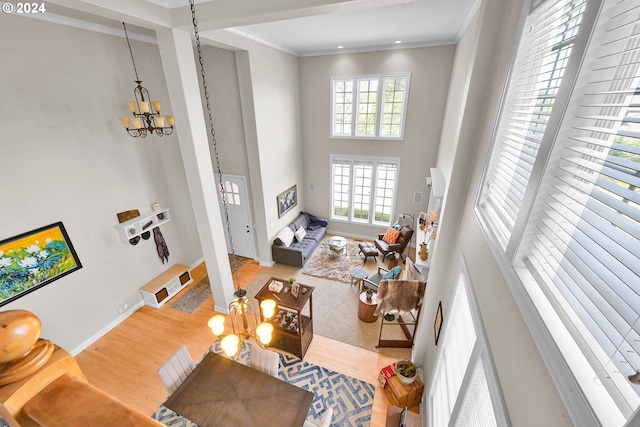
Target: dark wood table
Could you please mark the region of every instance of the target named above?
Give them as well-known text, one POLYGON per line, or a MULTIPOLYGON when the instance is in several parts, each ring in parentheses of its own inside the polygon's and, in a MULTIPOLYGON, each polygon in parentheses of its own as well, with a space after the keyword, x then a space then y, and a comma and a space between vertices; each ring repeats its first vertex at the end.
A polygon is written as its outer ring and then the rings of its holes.
POLYGON ((270 346, 283 350, 303 359, 313 337, 313 308, 312 295, 315 287, 299 283, 300 289, 298 297, 294 297, 291 292, 291 286, 287 279, 271 277, 254 297, 260 302, 266 299, 272 299, 276 301, 277 305, 276 315, 270 320, 274 327, 273 335, 270 346), (276 293, 269 290, 269 284, 273 281, 280 281, 283 285, 283 291, 276 293), (292 321, 282 322, 282 316, 289 315, 289 319, 295 319, 297 326, 290 327, 292 321), (280 315, 280 321, 277 320, 280 315))
POLYGON ((259 426, 272 427, 302 427, 313 399, 314 395, 310 392, 215 353, 210 352, 198 364, 194 370, 163 405, 202 427, 222 426, 247 427, 259 426))

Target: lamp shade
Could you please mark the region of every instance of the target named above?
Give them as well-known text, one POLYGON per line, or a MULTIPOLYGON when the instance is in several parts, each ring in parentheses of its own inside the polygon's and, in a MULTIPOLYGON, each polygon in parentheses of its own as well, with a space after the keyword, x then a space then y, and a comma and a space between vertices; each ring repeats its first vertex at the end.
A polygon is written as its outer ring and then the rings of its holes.
POLYGON ((261 343, 266 345, 270 343, 272 337, 272 333, 274 328, 272 324, 267 322, 262 322, 264 323, 259 324, 256 330, 256 334, 259 338, 261 343))
POLYGON ((227 356, 231 357, 235 356, 238 351, 240 340, 238 336, 234 334, 226 335, 222 340, 220 344, 222 348, 227 356))
POLYGON ((130 112, 135 113, 136 113, 137 109, 137 103, 135 102, 126 102, 127 105, 130 112))
POLYGON ((155 110, 156 113, 159 113, 161 110, 161 106, 160 101, 153 101, 151 102, 153 110, 155 110))
POLYGON ((129 118, 121 117, 119 118, 124 128, 127 129, 130 127, 130 120, 129 118))
POLYGON ((166 116, 167 122, 169 125, 169 126, 173 127, 174 125, 174 116, 166 116))
POLYGON ((260 304, 261 310, 262 308, 262 313, 265 318, 270 319, 273 317, 275 310, 276 303, 274 300, 270 299, 265 299, 267 300, 263 300, 260 304))
POLYGON ((212 329, 213 334, 217 335, 221 335, 224 331, 224 327, 225 317, 222 315, 218 315, 211 317, 208 322, 208 326, 212 329))

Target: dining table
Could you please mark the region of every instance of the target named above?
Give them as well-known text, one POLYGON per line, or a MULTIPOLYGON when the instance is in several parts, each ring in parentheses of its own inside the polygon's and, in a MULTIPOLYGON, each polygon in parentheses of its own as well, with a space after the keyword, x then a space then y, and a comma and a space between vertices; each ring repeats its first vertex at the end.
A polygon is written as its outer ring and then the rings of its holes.
POLYGON ((226 426, 243 427, 263 426, 268 427, 299 427, 303 425, 315 394, 214 352, 209 352, 169 397, 164 406, 202 427, 226 426))

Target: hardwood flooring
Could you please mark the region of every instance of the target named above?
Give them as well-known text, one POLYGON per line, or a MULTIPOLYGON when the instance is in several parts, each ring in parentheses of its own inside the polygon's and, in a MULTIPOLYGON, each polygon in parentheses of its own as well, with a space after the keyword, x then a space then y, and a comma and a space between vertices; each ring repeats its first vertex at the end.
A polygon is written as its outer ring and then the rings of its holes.
MULTIPOLYGON (((145 305, 112 330, 79 354, 76 359, 89 382, 122 401, 149 415, 166 399, 167 394, 155 371, 181 344, 185 344, 196 362, 205 353, 214 340, 206 321, 214 314, 212 296, 190 315, 168 307, 189 290, 185 289, 159 310, 145 305)), ((377 385, 378 370, 396 361, 390 357, 332 340, 315 334, 304 360, 377 385)), ((388 401, 383 391, 376 386, 371 422, 370 427, 384 427, 388 401)), ((245 287, 263 268, 256 261, 250 260, 238 270, 240 284, 245 287)), ((207 275, 204 263, 192 270, 193 286, 207 275)))

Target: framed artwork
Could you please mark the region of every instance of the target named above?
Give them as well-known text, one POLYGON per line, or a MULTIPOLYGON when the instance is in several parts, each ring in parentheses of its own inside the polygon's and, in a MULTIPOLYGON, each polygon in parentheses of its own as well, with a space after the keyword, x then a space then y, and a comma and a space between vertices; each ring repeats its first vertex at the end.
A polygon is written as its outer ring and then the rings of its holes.
POLYGON ((293 186, 277 196, 278 214, 278 218, 282 217, 284 214, 297 205, 297 185, 293 185, 293 186))
POLYGON ((299 298, 298 297, 300 289, 300 285, 296 282, 295 282, 291 284, 291 293, 295 298, 299 298))
POLYGON ((424 230, 424 226, 426 225, 427 220, 427 216, 426 212, 420 212, 418 219, 419 219, 419 224, 424 230))
POLYGON ((0 306, 4 305, 54 281, 82 267, 62 222, 58 222, 0 241, 0 306))
POLYGON ((434 326, 435 344, 437 346, 438 341, 442 325, 443 319, 442 306, 440 301, 437 309, 434 326))

